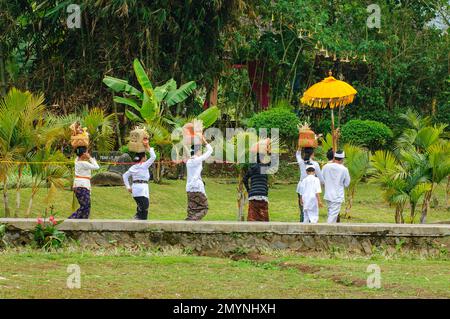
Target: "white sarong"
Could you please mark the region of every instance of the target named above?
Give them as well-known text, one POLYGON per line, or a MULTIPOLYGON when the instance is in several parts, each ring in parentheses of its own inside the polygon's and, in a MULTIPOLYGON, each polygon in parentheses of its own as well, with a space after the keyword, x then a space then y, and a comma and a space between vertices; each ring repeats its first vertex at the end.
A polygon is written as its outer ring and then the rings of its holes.
POLYGON ((327 200, 328 214, 328 215, 327 223, 337 223, 337 219, 341 208, 342 202, 332 202, 327 200))

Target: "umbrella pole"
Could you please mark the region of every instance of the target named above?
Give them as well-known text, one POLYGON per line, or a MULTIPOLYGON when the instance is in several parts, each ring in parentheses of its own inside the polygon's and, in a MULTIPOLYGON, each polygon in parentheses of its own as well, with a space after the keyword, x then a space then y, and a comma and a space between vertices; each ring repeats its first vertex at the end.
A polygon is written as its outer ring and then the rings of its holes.
POLYGON ((332 137, 332 141, 333 155, 336 151, 336 139, 335 134, 334 117, 334 111, 332 107, 331 112, 331 121, 332 137))

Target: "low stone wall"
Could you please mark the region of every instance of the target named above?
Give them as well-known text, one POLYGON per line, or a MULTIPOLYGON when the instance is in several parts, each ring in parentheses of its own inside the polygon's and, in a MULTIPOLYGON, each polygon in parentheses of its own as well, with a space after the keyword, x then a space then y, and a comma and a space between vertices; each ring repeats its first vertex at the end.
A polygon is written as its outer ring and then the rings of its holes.
MULTIPOLYGON (((446 253, 450 246, 450 225, 409 225, 387 224, 309 224, 272 222, 268 223, 256 222, 206 222, 160 221, 112 220, 66 220, 57 227, 66 233, 68 237, 75 240, 83 247, 133 247, 160 248, 175 247, 204 255, 221 255, 240 254, 260 251, 264 249, 287 249, 301 252, 308 251, 328 252, 335 249, 360 254, 372 254, 377 248, 392 253, 398 251, 414 251, 424 255, 432 255, 446 253)), ((35 219, 0 219, 0 224, 7 224, 6 231, 2 241, 11 246, 20 246, 29 244, 32 240, 32 231, 36 224, 35 219)))

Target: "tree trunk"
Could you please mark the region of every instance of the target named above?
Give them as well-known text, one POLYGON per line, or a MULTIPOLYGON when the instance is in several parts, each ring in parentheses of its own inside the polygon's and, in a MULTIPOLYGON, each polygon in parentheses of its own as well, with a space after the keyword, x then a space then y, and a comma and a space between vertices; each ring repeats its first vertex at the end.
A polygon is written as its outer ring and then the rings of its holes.
POLYGON ((350 214, 352 207, 354 196, 356 188, 355 186, 349 193, 348 199, 345 210, 345 214, 344 214, 343 218, 350 218, 350 214))
POLYGON ((420 223, 423 224, 426 222, 426 219, 429 208, 433 190, 433 185, 431 189, 425 193, 424 201, 423 199, 422 211, 421 214, 420 223))
POLYGON ((156 161, 155 170, 155 175, 154 182, 158 184, 161 183, 161 178, 162 180, 161 174, 162 168, 161 161, 156 161))
POLYGON ((416 205, 411 203, 410 204, 410 223, 413 224, 414 224, 415 215, 416 205))
POLYGON ((22 172, 23 168, 22 165, 19 165, 18 170, 18 179, 16 187, 16 207, 14 215, 15 219, 16 218, 19 216, 21 203, 21 186, 22 172))
POLYGON ((0 42, 0 92, 2 95, 6 95, 7 91, 6 76, 4 62, 5 59, 3 53, 2 45, 0 42))
POLYGON ((244 210, 246 199, 245 191, 243 181, 243 171, 241 168, 239 171, 237 191, 238 193, 237 206, 238 204, 237 221, 244 221, 244 210))
POLYGON ((113 111, 115 115, 115 127, 117 138, 117 142, 119 149, 122 147, 121 133, 120 128, 119 118, 118 116, 117 103, 115 102, 113 102, 113 111))
POLYGON ((8 193, 6 180, 4 180, 3 183, 3 192, 4 210, 4 217, 6 218, 10 217, 10 210, 9 206, 8 193))
POLYGON ((29 218, 31 212, 33 201, 33 195, 32 195, 29 201, 29 202, 26 213, 26 218, 29 218))
POLYGON ((446 188, 446 209, 449 210, 450 208, 450 176, 449 174, 446 188))
POLYGON ((400 223, 402 224, 404 223, 403 214, 403 210, 401 206, 397 206, 396 208, 395 215, 395 221, 396 223, 400 223))
POLYGON ((398 206, 397 208, 396 206, 395 215, 395 223, 398 223, 396 224, 400 223, 399 210, 398 206))
POLYGON ((37 188, 33 188, 32 191, 28 206, 26 212, 25 217, 28 218, 30 217, 31 213, 32 206, 33 204, 34 196, 36 195, 38 188, 36 187, 37 188))

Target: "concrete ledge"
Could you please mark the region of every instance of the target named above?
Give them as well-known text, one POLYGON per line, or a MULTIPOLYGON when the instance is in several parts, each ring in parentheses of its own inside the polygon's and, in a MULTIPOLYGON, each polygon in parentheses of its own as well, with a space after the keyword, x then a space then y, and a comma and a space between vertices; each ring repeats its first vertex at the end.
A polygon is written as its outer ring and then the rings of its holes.
MULTIPOLYGON (((266 249, 287 249, 297 251, 329 251, 339 249, 356 254, 370 254, 379 249, 390 252, 407 251, 418 251, 422 255, 437 255, 448 254, 450 247, 450 225, 436 224, 423 225, 391 224, 308 224, 276 222, 224 222, 150 221, 122 220, 65 220, 57 227, 66 233, 67 237, 76 241, 83 246, 97 248, 122 246, 127 247, 146 247, 150 248, 175 247, 206 255, 226 255, 252 251, 256 252, 266 249)), ((0 249, 3 242, 10 246, 23 246, 31 243, 33 239, 33 230, 36 225, 36 219, 0 219, 0 224, 6 224, 6 234, 0 242, 0 249)))
MULTIPOLYGON (((132 232, 163 231, 170 232, 205 233, 264 233, 287 234, 347 235, 370 236, 374 235, 389 236, 412 236, 441 237, 450 236, 450 225, 434 224, 390 224, 386 223, 366 224, 350 223, 328 224, 324 223, 314 224, 305 224, 290 222, 233 222, 211 221, 187 222, 189 221, 149 221, 105 219, 97 220, 74 220, 66 219, 57 228, 63 231, 88 231, 99 232, 97 231, 132 232)), ((15 228, 23 230, 32 230, 36 225, 36 219, 14 218, 0 218, 0 224, 6 224, 15 228)))

